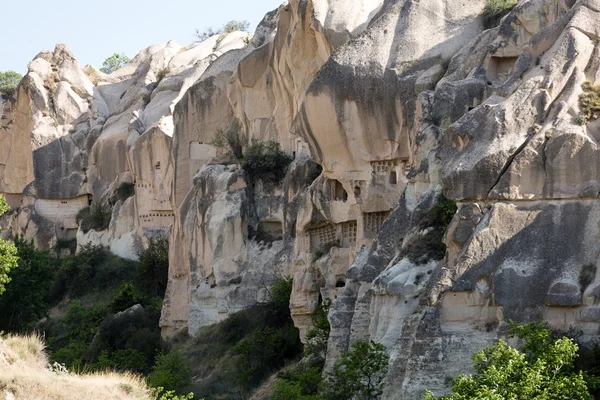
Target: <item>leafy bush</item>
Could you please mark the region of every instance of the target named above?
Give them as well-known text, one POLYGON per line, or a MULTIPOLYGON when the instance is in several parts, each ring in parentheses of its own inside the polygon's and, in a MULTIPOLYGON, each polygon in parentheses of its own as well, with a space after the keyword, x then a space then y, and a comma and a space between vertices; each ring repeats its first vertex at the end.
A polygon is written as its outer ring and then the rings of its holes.
POLYGON ((155 85, 158 86, 158 85, 171 71, 169 67, 166 67, 159 70, 156 75, 156 80, 155 85))
POLYGON ((153 362, 161 347, 160 333, 158 327, 159 314, 143 308, 139 307, 105 318, 98 327, 96 335, 89 344, 86 351, 86 362, 92 364, 97 361, 104 351, 114 363, 127 364, 132 371, 143 373, 149 373, 153 362), (122 358, 128 354, 129 358, 122 358))
POLYGON ((109 308, 113 313, 117 313, 125 310, 139 303, 140 301, 140 297, 136 289, 133 284, 129 283, 124 283, 121 287, 119 291, 115 296, 109 306, 109 308))
POLYGON ((169 246, 168 239, 163 236, 159 236, 150 239, 148 248, 142 251, 139 255, 139 274, 145 286, 151 295, 163 297, 166 289, 168 278, 169 256, 169 246))
POLYGON ((98 203, 94 203, 89 207, 85 207, 78 212, 76 216, 76 220, 83 232, 86 233, 91 230, 102 231, 108 229, 112 215, 112 209, 109 204, 98 203))
MULTIPOLYGON (((0 239, 0 296, 6 291, 6 286, 11 280, 9 275, 18 265, 18 251, 14 243, 0 239)), ((7 212, 9 208, 3 196, 0 193, 0 216, 7 212)))
POLYGON ((168 391, 161 387, 157 388, 154 388, 152 392, 152 398, 155 400, 193 400, 194 396, 192 392, 186 395, 178 395, 173 391, 168 391))
POLYGON ((55 246, 55 250, 58 254, 62 250, 68 249, 69 250, 71 254, 75 254, 77 246, 77 242, 76 238, 69 239, 63 238, 58 238, 55 246))
POLYGON ((18 84, 22 80, 22 75, 14 71, 8 71, 4 72, 0 72, 0 97, 8 97, 13 96, 18 84))
POLYGON ((274 393, 273 400, 287 400, 291 399, 300 400, 316 400, 320 398, 318 394, 322 379, 322 371, 324 366, 327 347, 327 343, 330 330, 330 325, 327 317, 331 303, 329 299, 325 299, 319 306, 316 312, 313 316, 313 328, 307 333, 307 342, 304 348, 304 357, 298 364, 287 371, 279 373, 274 393))
POLYGON ((116 53, 104 60, 102 68, 99 70, 104 73, 109 74, 118 70, 124 66, 131 61, 126 55, 122 53, 121 54, 116 53))
POLYGON ((11 272, 11 281, 4 294, 0 298, 0 331, 15 332, 21 332, 46 315, 49 308, 47 299, 54 275, 55 263, 48 251, 36 250, 32 240, 28 241, 17 235, 15 242, 18 258, 18 267, 11 272))
MULTIPOLYGON (((591 399, 583 372, 576 373, 574 364, 579 348, 571 339, 564 337, 554 340, 546 325, 539 323, 531 323, 523 325, 512 323, 509 326, 509 337, 517 337, 524 342, 520 351, 500 339, 496 344, 478 352, 472 357, 475 373, 471 375, 460 375, 453 381, 452 388, 454 394, 440 397, 438 399, 500 399, 507 398, 530 399, 591 399)), ((427 392, 423 398, 430 400, 435 398, 431 392, 427 392)))
POLYGON ((241 129, 241 124, 236 118, 225 131, 221 130, 218 130, 211 144, 217 147, 226 149, 228 155, 232 160, 240 162, 244 159, 243 147, 244 147, 245 140, 242 136, 241 129))
POLYGON ((170 353, 158 355, 155 365, 152 369, 152 373, 148 377, 148 381, 149 385, 156 388, 161 387, 176 392, 180 392, 189 387, 192 382, 192 373, 190 364, 183 356, 181 352, 177 351, 171 351, 170 353))
POLYGON ((117 199, 123 202, 129 198, 135 195, 135 184, 128 182, 123 182, 117 187, 116 192, 117 199))
POLYGON ((336 362, 332 372, 328 373, 323 382, 321 388, 321 395, 323 400, 350 400, 355 398, 364 399, 379 399, 383 391, 384 386, 383 381, 388 369, 389 356, 387 355, 385 346, 374 342, 364 342, 360 341, 353 345, 351 351, 344 353, 341 359, 336 362))
POLYGON ((585 125, 591 120, 597 119, 600 115, 600 86, 593 86, 591 82, 587 81, 582 85, 583 93, 579 97, 581 108, 581 112, 578 118, 578 123, 581 125, 585 125))
POLYGON ((293 159, 282 150, 279 143, 271 140, 266 142, 252 142, 248 148, 243 167, 251 179, 270 177, 275 181, 281 181, 285 174, 287 168, 293 159))
POLYGON ((502 18, 512 10, 514 6, 518 4, 518 0, 487 0, 483 15, 484 19, 483 23, 485 28, 488 29, 492 28, 498 24, 502 18))

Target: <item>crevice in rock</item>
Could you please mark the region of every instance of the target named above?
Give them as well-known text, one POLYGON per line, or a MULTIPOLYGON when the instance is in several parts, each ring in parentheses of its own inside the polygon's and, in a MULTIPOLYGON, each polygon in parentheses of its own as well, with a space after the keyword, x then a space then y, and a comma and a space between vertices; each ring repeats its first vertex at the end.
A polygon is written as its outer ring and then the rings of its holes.
POLYGON ((485 198, 486 202, 489 198, 489 197, 493 191, 500 182, 506 173, 510 168, 514 160, 529 144, 535 135, 535 133, 530 133, 523 143, 519 146, 515 152, 508 158, 495 181, 489 190, 485 198))

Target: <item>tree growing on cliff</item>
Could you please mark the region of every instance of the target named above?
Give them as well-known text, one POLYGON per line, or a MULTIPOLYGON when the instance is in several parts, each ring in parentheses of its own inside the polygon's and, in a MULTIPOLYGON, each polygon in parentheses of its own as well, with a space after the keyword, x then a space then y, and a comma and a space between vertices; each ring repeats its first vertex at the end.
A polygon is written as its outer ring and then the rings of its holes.
POLYGON ((113 55, 104 60, 102 68, 100 68, 100 71, 106 74, 110 74, 115 71, 121 68, 131 61, 124 53, 119 54, 115 52, 113 55))
MULTIPOLYGON (((578 346, 571 339, 564 337, 553 341, 549 329, 543 323, 531 323, 524 325, 509 324, 509 337, 517 337, 523 341, 521 350, 511 347, 502 339, 496 344, 478 352, 472 357, 475 373, 471 375, 459 375, 452 383, 453 394, 437 398, 445 400, 479 400, 528 399, 547 400, 560 399, 587 400, 591 399, 584 375, 581 371, 575 373, 575 361, 578 355, 578 346)), ((424 399, 429 400, 436 399, 431 391, 424 393, 424 399)))
MULTIPOLYGON (((18 252, 16 247, 13 242, 7 241, 0 238, 0 295, 5 292, 6 286, 11 280, 9 275, 12 270, 18 266, 18 252)), ((9 210, 9 206, 4 198, 0 193, 0 217, 9 210)))
POLYGON ((389 358, 385 346, 372 341, 368 342, 359 341, 353 345, 351 351, 347 352, 335 364, 332 372, 328 373, 322 384, 321 393, 322 400, 348 400, 352 399, 369 400, 379 399, 383 391, 384 385, 383 379, 387 375, 389 358))
POLYGON ((13 95, 19 82, 21 81, 22 75, 14 71, 7 71, 5 72, 0 72, 0 97, 9 97, 13 95))

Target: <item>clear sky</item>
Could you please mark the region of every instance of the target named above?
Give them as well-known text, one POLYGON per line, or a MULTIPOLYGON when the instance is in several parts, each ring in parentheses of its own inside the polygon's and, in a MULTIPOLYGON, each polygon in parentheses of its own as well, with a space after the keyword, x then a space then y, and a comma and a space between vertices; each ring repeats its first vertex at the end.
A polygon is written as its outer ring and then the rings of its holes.
POLYGON ((153 44, 166 43, 171 39, 182 45, 193 43, 195 28, 220 27, 230 20, 246 20, 251 22, 251 32, 266 13, 278 7, 284 0, 94 0, 19 0, 13 1, 3 1, 2 10, 3 19, 2 26, 3 38, 0 42, 0 71, 14 70, 22 74, 27 73, 27 65, 41 50, 53 50, 57 42, 66 43, 72 50, 80 65, 92 64, 99 68, 105 58, 116 52, 125 54, 131 58, 141 50, 153 44))

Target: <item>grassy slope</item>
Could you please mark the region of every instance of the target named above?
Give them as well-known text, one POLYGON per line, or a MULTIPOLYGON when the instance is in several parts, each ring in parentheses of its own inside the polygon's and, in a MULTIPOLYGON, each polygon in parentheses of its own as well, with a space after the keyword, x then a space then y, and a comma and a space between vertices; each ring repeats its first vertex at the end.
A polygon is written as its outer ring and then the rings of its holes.
POLYGON ((42 340, 36 336, 2 336, 0 340, 0 400, 16 399, 63 400, 88 399, 101 400, 124 399, 151 399, 150 391, 141 379, 131 374, 103 373, 82 375, 71 373, 57 373, 46 369, 47 359, 42 340))

